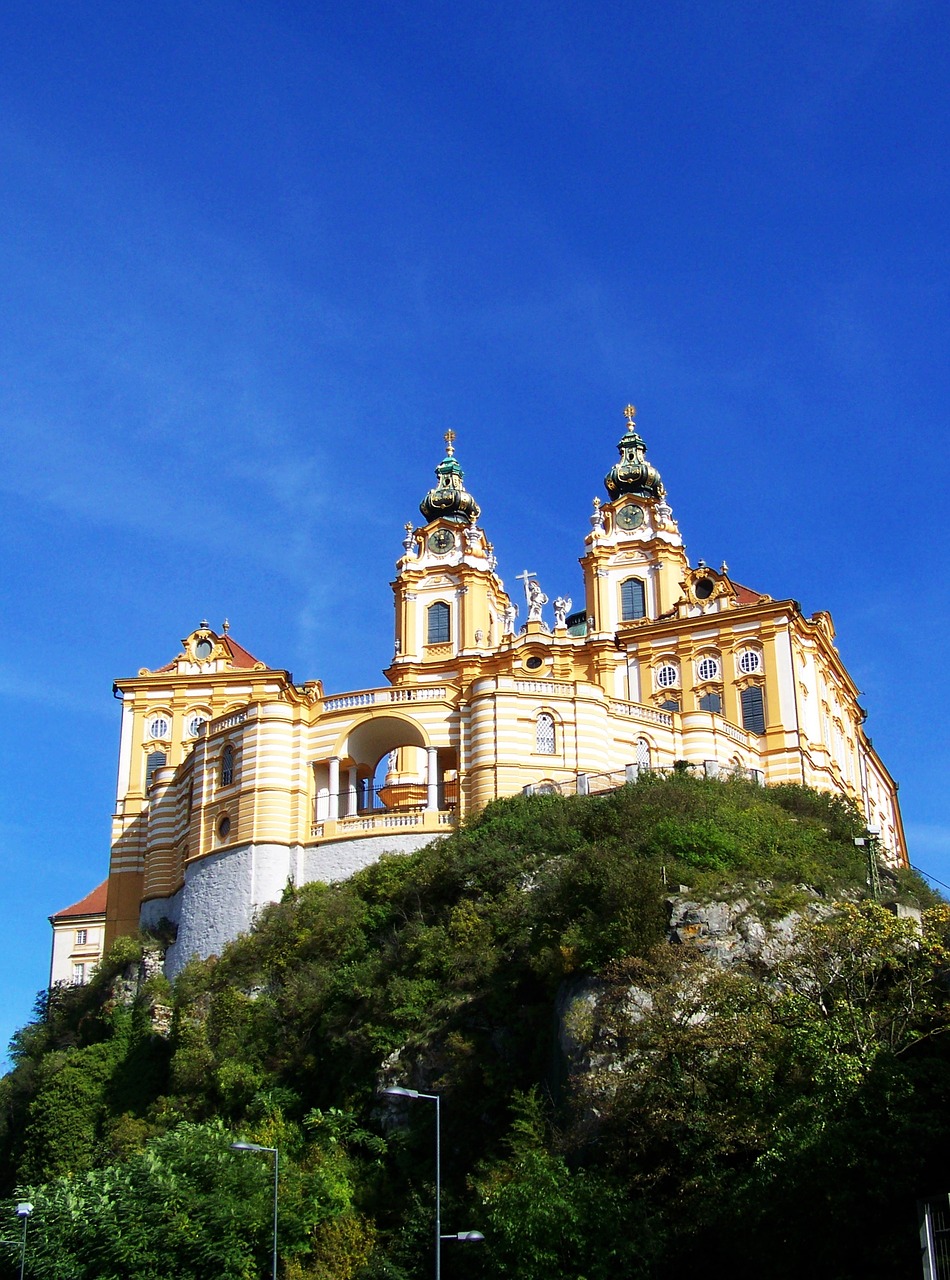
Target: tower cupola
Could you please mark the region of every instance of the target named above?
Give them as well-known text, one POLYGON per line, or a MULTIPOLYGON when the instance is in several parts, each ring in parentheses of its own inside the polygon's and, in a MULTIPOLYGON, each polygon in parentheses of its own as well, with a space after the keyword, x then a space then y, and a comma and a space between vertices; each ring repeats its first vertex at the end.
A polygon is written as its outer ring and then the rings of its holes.
POLYGON ((624 411, 627 421, 627 431, 618 443, 620 461, 612 467, 605 477, 604 482, 611 500, 615 501, 626 495, 661 500, 666 493, 659 472, 645 458, 646 447, 635 426, 635 407, 629 404, 624 411))
POLYGON ((454 431, 450 430, 445 434, 446 456, 435 470, 437 485, 430 489, 420 504, 420 511, 427 522, 442 518, 463 523, 473 522, 478 519, 480 509, 473 496, 466 491, 463 486, 464 474, 454 454, 453 442, 456 437, 454 431))

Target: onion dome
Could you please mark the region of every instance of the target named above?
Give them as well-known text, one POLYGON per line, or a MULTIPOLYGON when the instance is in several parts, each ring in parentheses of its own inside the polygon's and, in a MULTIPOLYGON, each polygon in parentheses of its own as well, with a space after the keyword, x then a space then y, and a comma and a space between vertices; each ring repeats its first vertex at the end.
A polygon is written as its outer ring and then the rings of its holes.
POLYGON ((636 431, 634 406, 628 405, 624 411, 627 419, 627 431, 618 443, 621 458, 620 462, 614 465, 605 477, 605 485, 611 499, 615 501, 625 495, 629 495, 660 500, 666 493, 658 471, 645 460, 646 444, 636 431))
POLYGON ((476 501, 463 487, 464 474, 454 454, 453 442, 455 438, 455 432, 450 430, 445 435, 447 450, 445 457, 435 470, 437 485, 428 492, 420 504, 420 510, 427 522, 442 518, 467 523, 478 519, 480 509, 476 501))

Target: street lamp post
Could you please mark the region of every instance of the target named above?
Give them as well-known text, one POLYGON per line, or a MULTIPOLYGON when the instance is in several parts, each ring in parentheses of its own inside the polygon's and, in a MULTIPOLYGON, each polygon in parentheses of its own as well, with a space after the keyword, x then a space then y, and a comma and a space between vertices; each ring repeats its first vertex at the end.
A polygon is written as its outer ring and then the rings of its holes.
POLYGON ((472 1231, 443 1235, 441 1231, 441 1128, 440 1095, 428 1094, 398 1086, 394 1086, 381 1090, 385 1095, 434 1101, 436 1114, 435 1139, 435 1280, 440 1280, 441 1266, 441 1243, 443 1239, 474 1242, 483 1240, 484 1236, 479 1231, 472 1231))
POLYGON ((20 1280, 24 1280, 27 1230, 28 1221, 33 1211, 33 1206, 31 1202, 21 1201, 16 1205, 16 1214, 22 1220, 23 1228, 21 1250, 20 1275, 20 1280))
POLYGON ((277 1280, 277 1250, 278 1228, 278 1187, 279 1153, 278 1149, 247 1142, 235 1142, 230 1144, 230 1149, 236 1151, 273 1154, 274 1160, 273 1224, 272 1251, 272 1280, 277 1280))

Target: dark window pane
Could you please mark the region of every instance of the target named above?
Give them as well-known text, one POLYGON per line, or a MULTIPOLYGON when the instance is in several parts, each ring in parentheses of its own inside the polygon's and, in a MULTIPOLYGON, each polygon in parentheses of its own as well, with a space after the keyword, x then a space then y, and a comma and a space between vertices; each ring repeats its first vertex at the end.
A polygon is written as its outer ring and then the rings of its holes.
POLYGON ((430 606, 427 612, 427 643, 447 643, 450 638, 450 610, 449 605, 443 602, 437 602, 430 606))
POLYGON ((762 688, 753 686, 741 691, 740 698, 743 727, 757 734, 763 734, 765 730, 764 701, 762 688))
POLYGON ((627 579, 621 585, 621 619, 625 621, 638 619, 645 617, 645 594, 643 581, 637 579, 627 579))
POLYGON ((156 770, 164 766, 166 762, 166 753, 157 751, 148 754, 147 761, 146 786, 150 784, 153 776, 156 770))

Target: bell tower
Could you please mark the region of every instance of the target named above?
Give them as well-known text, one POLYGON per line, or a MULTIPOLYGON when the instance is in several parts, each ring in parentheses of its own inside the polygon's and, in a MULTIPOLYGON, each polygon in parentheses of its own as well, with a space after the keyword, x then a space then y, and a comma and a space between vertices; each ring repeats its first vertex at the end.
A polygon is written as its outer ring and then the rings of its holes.
POLYGON ((386 676, 397 685, 455 677, 468 658, 476 663, 500 644, 510 602, 495 571, 496 563, 493 549, 479 525, 480 509, 473 496, 464 489, 464 474, 454 452, 455 431, 445 433, 446 455, 435 469, 436 485, 427 492, 419 507, 426 524, 419 527, 405 525, 404 554, 397 563, 397 577, 392 585, 395 597, 395 655, 386 676))
POLYGON ((636 429, 634 405, 625 407, 626 432, 617 444, 621 459, 609 470, 604 481, 608 496, 606 504, 595 497, 592 528, 585 541, 587 552, 580 562, 584 570, 589 636, 613 637, 624 622, 654 621, 674 610, 682 594, 682 583, 689 569, 684 546, 658 471, 645 459, 646 445, 636 429))

